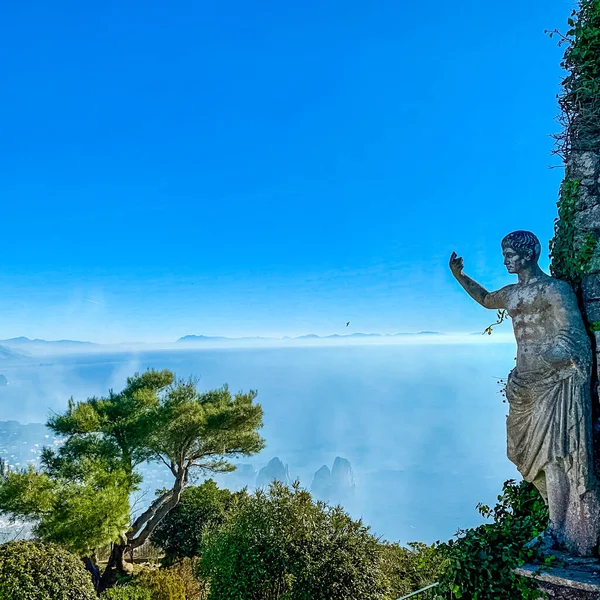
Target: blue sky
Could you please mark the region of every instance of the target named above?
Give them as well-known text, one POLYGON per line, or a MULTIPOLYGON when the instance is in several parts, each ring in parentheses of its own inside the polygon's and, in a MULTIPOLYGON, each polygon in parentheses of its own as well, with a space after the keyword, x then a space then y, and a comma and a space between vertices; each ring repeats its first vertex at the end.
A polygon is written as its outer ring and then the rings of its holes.
POLYGON ((545 248, 552 233, 562 169, 547 169, 558 160, 550 156, 562 52, 543 30, 564 25, 573 3, 564 1, 447 2, 361 1, 162 2, 154 1, 57 2, 4 3, 0 25, 3 92, 0 96, 0 196, 2 200, 2 258, 0 270, 0 338, 19 336, 117 341, 167 341, 189 333, 232 335, 288 335, 341 332, 349 319, 354 331, 479 331, 495 317, 467 299, 447 270, 448 255, 455 249, 464 256, 467 272, 491 288, 508 283, 498 245, 503 234, 522 227, 537 232, 545 248))

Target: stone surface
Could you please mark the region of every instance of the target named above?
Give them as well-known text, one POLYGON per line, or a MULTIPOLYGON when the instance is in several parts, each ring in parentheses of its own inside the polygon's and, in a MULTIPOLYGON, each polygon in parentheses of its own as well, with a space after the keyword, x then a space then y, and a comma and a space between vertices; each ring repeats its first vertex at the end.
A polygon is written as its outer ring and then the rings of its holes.
POLYGON ((331 481, 333 488, 339 492, 346 492, 354 489, 355 485, 354 477, 352 467, 350 461, 339 456, 335 458, 331 473, 331 481))
POLYGON ((534 579, 542 592, 546 593, 548 598, 554 600, 600 600, 600 564, 595 558, 592 562, 574 563, 568 563, 563 566, 549 568, 534 564, 526 565, 514 571, 519 575, 534 579))
POLYGON ((274 481, 278 481, 288 486, 292 484, 288 466, 283 464, 279 458, 275 457, 264 467, 259 471, 256 480, 256 488, 267 488, 274 481))
POLYGON ((329 502, 331 493, 331 473, 329 469, 326 465, 323 465, 314 475, 311 487, 311 492, 317 499, 325 502, 329 502))
POLYGON ((353 472, 350 461, 339 456, 335 458, 331 471, 325 464, 315 473, 311 486, 311 491, 317 499, 327 502, 344 504, 352 499, 355 489, 355 484, 353 472))
POLYGON ((517 346, 516 366, 509 375, 505 391, 510 410, 507 419, 507 454, 525 480, 534 484, 548 505, 551 522, 545 536, 545 544, 552 547, 566 548, 572 555, 591 556, 597 547, 600 528, 600 503, 598 499, 598 485, 594 474, 592 412, 590 383, 592 367, 591 344, 575 293, 569 284, 546 274, 537 266, 542 245, 532 232, 518 231, 506 236, 502 242, 504 263, 509 273, 517 275, 517 282, 491 293, 463 273, 463 259, 453 254, 449 265, 457 280, 472 298, 487 309, 506 310, 512 320, 517 346))
MULTIPOLYGON (((600 205, 594 204, 576 213, 574 220, 574 225, 578 230, 586 232, 593 232, 597 233, 600 232, 600 205)), ((581 194, 586 197, 585 190, 582 190, 581 194)))

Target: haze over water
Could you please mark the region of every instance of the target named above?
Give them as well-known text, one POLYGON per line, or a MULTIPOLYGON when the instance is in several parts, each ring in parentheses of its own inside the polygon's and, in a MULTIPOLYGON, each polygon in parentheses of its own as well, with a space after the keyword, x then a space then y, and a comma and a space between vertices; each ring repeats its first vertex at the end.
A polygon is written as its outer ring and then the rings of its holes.
POLYGON ((493 503, 504 481, 518 474, 506 457, 505 418, 507 409, 499 392, 498 378, 505 377, 514 363, 514 345, 509 343, 370 345, 317 347, 218 349, 50 356, 2 367, 11 385, 0 389, 0 411, 4 418, 26 422, 44 422, 51 410, 63 411, 71 394, 77 400, 122 388, 128 375, 150 368, 173 370, 178 377, 199 376, 199 389, 211 389, 227 383, 232 391, 256 389, 265 413, 262 434, 268 445, 260 455, 239 461, 260 468, 275 456, 289 466, 291 477, 309 489, 314 474, 324 463, 330 467, 337 455, 351 461, 357 486, 354 500, 345 507, 356 517, 362 516, 378 535, 390 540, 431 542, 451 537, 457 529, 473 526, 482 521, 474 508, 478 502, 493 503))

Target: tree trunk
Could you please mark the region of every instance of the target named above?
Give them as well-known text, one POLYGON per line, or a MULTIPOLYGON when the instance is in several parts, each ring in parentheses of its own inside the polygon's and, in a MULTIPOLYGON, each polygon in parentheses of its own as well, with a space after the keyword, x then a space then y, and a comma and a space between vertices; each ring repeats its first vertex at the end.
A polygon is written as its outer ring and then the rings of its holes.
POLYGON ((126 536, 122 536, 120 541, 113 544, 108 562, 100 580, 98 591, 102 592, 107 589, 114 586, 120 577, 132 576, 133 568, 131 564, 127 563, 125 559, 125 554, 129 546, 126 536))
POLYGON ((175 482, 173 488, 154 501, 146 511, 138 517, 127 533, 122 536, 120 541, 113 544, 108 563, 100 581, 99 591, 101 592, 115 585, 119 577, 132 576, 133 566, 125 560, 126 552, 131 551, 143 545, 165 515, 178 504, 187 479, 187 470, 183 469, 175 482))
POLYGON ((90 573, 92 578, 92 582, 96 591, 99 592, 100 584, 100 571, 94 556, 85 556, 83 560, 85 567, 90 573))

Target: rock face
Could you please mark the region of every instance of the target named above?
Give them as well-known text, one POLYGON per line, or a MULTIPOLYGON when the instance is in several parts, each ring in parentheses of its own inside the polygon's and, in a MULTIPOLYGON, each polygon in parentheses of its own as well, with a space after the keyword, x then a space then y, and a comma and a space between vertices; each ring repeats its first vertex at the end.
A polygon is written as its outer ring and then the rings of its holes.
POLYGON ((283 464, 281 460, 277 457, 275 457, 264 467, 259 471, 256 480, 256 488, 267 488, 274 481, 278 481, 288 486, 292 484, 288 466, 283 464))
POLYGON ((331 491, 331 473, 329 468, 324 464, 315 474, 311 486, 311 492, 316 499, 317 499, 328 503, 331 491))
MULTIPOLYGON (((578 182, 573 220, 574 232, 574 251, 582 248, 589 239, 600 240, 600 154, 592 151, 573 149, 570 154, 566 172, 569 179, 578 182)), ((592 257, 585 271, 582 283, 582 292, 585 316, 589 324, 600 322, 600 245, 596 243, 592 257)), ((600 350, 600 332, 595 331, 596 341, 595 349, 598 354, 600 350)), ((600 362, 596 366, 600 371, 600 362)))
POLYGON ((311 492, 316 498, 325 502, 336 504, 344 504, 353 497, 355 489, 355 482, 351 464, 346 458, 336 457, 331 470, 324 464, 314 475, 311 487, 311 492))
POLYGON ((355 485, 353 471, 350 463, 346 458, 336 457, 332 468, 331 475, 332 486, 334 490, 343 491, 353 490, 355 485))

